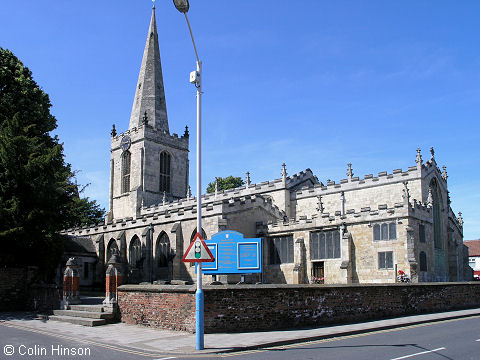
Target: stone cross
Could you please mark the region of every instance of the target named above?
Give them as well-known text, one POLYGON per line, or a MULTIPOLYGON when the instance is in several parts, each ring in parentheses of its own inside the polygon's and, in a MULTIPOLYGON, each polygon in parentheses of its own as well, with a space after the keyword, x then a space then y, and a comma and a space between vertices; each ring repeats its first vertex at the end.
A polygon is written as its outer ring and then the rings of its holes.
POLYGON ((349 180, 351 181, 353 176, 352 165, 353 164, 349 163, 347 165, 348 167, 346 175, 347 175, 349 180))
POLYGON ((117 135, 116 127, 115 129, 115 124, 112 125, 111 136, 114 137, 117 135))

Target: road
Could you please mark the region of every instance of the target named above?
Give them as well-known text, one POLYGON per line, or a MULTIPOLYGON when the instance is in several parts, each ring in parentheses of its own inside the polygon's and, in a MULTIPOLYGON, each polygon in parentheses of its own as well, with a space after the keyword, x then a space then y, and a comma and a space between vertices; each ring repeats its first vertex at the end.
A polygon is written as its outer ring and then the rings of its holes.
POLYGON ((270 359, 299 360, 304 359, 339 360, 344 359, 367 360, 401 360, 405 359, 418 360, 445 360, 449 359, 460 360, 480 359, 480 317, 466 318, 412 326, 338 338, 250 351, 217 355, 192 356, 167 355, 149 355, 136 351, 114 347, 93 345, 15 328, 0 326, 0 359, 66 359, 70 358, 103 360, 108 359, 122 360, 153 359, 213 359, 228 358, 241 360, 254 359, 270 359), (67 349, 76 349, 77 354, 68 356, 59 353, 67 349), (15 353, 11 356, 5 356, 5 349, 6 345, 12 345, 7 350, 13 349, 15 353), (29 350, 32 355, 28 355, 29 350), (83 354, 78 353, 83 350, 83 354))

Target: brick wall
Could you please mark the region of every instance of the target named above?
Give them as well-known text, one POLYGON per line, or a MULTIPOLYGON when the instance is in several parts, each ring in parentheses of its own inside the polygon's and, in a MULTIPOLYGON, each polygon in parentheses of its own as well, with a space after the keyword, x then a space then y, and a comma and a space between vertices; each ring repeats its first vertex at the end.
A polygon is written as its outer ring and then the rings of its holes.
POLYGON ((188 286, 137 285, 125 285, 118 288, 118 308, 121 321, 130 324, 135 324, 182 331, 195 332, 195 290, 188 286))
POLYGON ((0 268, 0 311, 5 311, 24 310, 25 301, 27 294, 27 286, 31 276, 31 271, 25 268, 0 268))
POLYGON ((46 312, 59 308, 61 297, 61 289, 55 285, 43 284, 34 284, 33 282, 38 273, 37 267, 28 267, 26 268, 0 268, 0 311, 23 311, 28 310, 46 312))
MULTIPOLYGON (((476 307, 480 307, 480 283, 424 283, 423 284, 353 285, 332 286, 326 285, 242 285, 208 286, 204 287, 205 301, 205 333, 251 331, 323 326, 327 324, 353 322, 385 318, 410 314, 418 314, 476 307)), ((195 332, 195 289, 191 287, 157 286, 130 286, 119 287, 119 306, 122 322, 195 332)))

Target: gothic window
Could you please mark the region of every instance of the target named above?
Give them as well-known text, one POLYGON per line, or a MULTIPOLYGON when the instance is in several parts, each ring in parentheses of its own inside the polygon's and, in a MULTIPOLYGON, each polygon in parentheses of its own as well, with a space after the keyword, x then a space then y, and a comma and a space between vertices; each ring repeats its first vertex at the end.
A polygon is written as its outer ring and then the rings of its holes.
POLYGON ((121 188, 122 194, 130 191, 130 181, 131 159, 131 154, 129 151, 125 151, 122 155, 122 177, 121 188))
POLYGON ((438 187, 437 183, 435 179, 431 182, 431 186, 433 198, 433 219, 434 225, 434 244, 435 248, 439 249, 443 249, 442 242, 442 235, 441 218, 440 214, 442 205, 438 187))
POLYGON ((340 258, 341 254, 340 247, 340 233, 337 229, 332 231, 320 232, 315 232, 311 233, 310 238, 311 238, 310 255, 311 260, 328 259, 336 258, 340 258))
POLYGON ((286 235, 277 237, 269 238, 269 264, 275 264, 294 263, 294 254, 293 235, 286 235))
POLYGON ((129 265, 133 268, 139 268, 141 267, 143 258, 142 257, 142 249, 140 239, 135 235, 132 239, 130 243, 129 252, 129 265))
POLYGON ((425 252, 421 251, 419 255, 420 271, 427 271, 427 257, 425 252))
POLYGON ((107 249, 107 255, 106 262, 108 263, 109 260, 111 256, 115 253, 119 254, 118 249, 118 247, 116 241, 113 239, 111 239, 108 244, 107 249))
POLYGON ((423 224, 419 224, 419 240, 421 243, 425 243, 426 241, 425 229, 425 225, 423 224))
POLYGON ((397 238, 396 233, 396 223, 392 222, 393 223, 389 223, 375 224, 373 227, 373 233, 374 241, 387 240, 394 240, 397 238))
POLYGON ((166 233, 162 232, 158 238, 156 246, 156 257, 157 267, 161 268, 166 266, 167 268, 170 255, 170 242, 168 237, 166 233))
POLYGON ((381 269, 393 269, 393 251, 387 251, 385 252, 379 252, 378 255, 378 268, 381 269))
POLYGON ((165 151, 160 154, 160 192, 164 192, 169 193, 171 188, 170 184, 171 182, 171 155, 167 152, 165 151))

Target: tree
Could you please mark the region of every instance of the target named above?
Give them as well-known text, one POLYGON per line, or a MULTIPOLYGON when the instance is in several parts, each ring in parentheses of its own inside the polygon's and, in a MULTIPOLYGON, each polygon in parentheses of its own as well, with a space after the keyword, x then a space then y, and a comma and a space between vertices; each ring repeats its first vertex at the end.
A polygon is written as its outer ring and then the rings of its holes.
MULTIPOLYGON (((220 177, 216 178, 218 182, 218 190, 220 191, 235 188, 244 185, 244 180, 240 177, 234 177, 230 175, 231 176, 229 176, 225 178, 220 177)), ((207 185, 207 193, 214 193, 215 191, 215 181, 212 182, 207 185)))
POLYGON ((47 94, 41 90, 33 79, 30 71, 11 51, 0 48, 0 266, 36 265, 46 270, 55 267, 63 249, 63 240, 59 233, 65 226, 78 222, 78 215, 93 209, 90 201, 79 199, 78 185, 72 181, 74 175, 71 170, 71 166, 64 161, 63 148, 57 136, 51 136, 50 132, 56 128, 56 119, 50 112, 51 103, 47 94))

